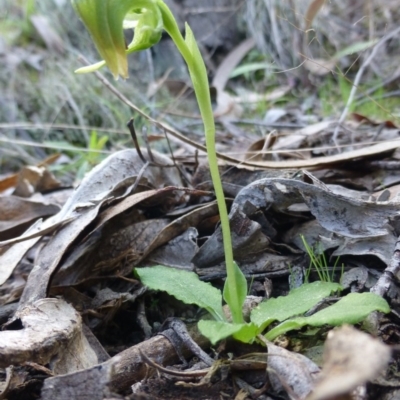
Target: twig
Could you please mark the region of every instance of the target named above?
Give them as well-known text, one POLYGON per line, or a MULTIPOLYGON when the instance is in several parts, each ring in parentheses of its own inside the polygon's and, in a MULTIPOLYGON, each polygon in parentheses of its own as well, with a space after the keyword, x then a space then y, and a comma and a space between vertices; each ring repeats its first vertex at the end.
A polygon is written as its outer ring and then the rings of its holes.
POLYGON ((340 127, 343 123, 348 113, 355 96, 357 90, 362 76, 366 68, 371 62, 376 55, 381 46, 388 40, 392 38, 397 35, 400 31, 400 26, 397 29, 386 35, 381 38, 377 43, 366 60, 364 62, 357 73, 350 93, 345 107, 340 117, 334 132, 332 140, 337 147, 337 140, 339 132, 340 127))
POLYGON ((144 300, 145 299, 141 298, 138 304, 138 308, 136 318, 136 320, 142 329, 144 333, 145 337, 146 340, 151 338, 152 333, 152 329, 147 319, 144 300))
POLYGON ((158 371, 169 374, 170 375, 181 377, 201 377, 205 376, 209 372, 210 368, 202 369, 204 370, 188 371, 184 371, 172 370, 168 368, 166 368, 156 363, 147 356, 144 352, 139 349, 139 352, 142 358, 145 362, 145 363, 154 368, 158 371))
POLYGON ((128 121, 127 126, 129 130, 137 152, 140 158, 144 164, 148 163, 148 162, 143 155, 141 151, 140 145, 139 145, 137 137, 136 132, 134 125, 134 119, 132 118, 128 121))
POLYGON ((397 281, 397 277, 400 271, 400 236, 397 240, 393 254, 389 265, 382 274, 375 285, 371 288, 370 292, 378 295, 384 297, 388 292, 390 288, 393 281, 397 281))

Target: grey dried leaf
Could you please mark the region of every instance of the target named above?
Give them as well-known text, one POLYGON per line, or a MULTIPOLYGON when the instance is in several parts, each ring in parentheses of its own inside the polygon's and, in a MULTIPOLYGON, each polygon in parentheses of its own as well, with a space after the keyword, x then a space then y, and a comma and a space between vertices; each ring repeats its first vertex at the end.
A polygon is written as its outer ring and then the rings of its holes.
MULTIPOLYGON (((270 241, 262 232, 261 225, 247 217, 240 209, 237 205, 233 205, 230 214, 230 218, 232 241, 235 259, 239 261, 251 254, 255 254, 260 253, 268 248, 270 241)), ((219 227, 215 232, 200 249, 192 261, 198 268, 208 267, 216 264, 220 262, 224 259, 224 252, 222 244, 222 235, 221 230, 219 227)))
POLYGON ((194 270, 194 266, 191 261, 198 250, 196 240, 198 236, 198 232, 195 228, 191 227, 182 234, 173 239, 165 245, 155 250, 145 261, 153 264, 157 264, 190 270, 194 270))
POLYGON ((390 218, 400 214, 398 204, 378 203, 346 197, 332 192, 321 184, 321 187, 292 179, 263 179, 254 182, 241 190, 233 203, 238 204, 245 213, 249 203, 255 207, 266 210, 271 208, 279 212, 285 212, 291 204, 305 202, 320 225, 329 231, 346 237, 353 238, 380 237, 388 234, 387 224, 390 218))
POLYGON ((290 398, 295 398, 302 400, 312 391, 316 379, 320 371, 319 367, 308 358, 300 354, 292 352, 268 342, 268 363, 267 372, 274 391, 279 392, 287 392, 290 398))

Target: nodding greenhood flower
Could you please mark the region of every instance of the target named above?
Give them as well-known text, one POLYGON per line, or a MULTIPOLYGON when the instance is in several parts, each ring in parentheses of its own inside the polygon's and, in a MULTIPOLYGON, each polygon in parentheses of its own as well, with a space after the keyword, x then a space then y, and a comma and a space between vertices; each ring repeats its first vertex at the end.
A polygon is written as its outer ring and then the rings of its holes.
POLYGON ((72 0, 72 4, 90 33, 99 53, 104 60, 90 66, 78 69, 76 72, 81 73, 91 72, 100 68, 106 64, 116 79, 120 76, 124 78, 128 78, 128 71, 127 54, 149 48, 158 42, 161 38, 163 27, 163 19, 158 5, 155 0, 72 0), (123 29, 134 28, 134 36, 132 42, 126 47, 123 29))

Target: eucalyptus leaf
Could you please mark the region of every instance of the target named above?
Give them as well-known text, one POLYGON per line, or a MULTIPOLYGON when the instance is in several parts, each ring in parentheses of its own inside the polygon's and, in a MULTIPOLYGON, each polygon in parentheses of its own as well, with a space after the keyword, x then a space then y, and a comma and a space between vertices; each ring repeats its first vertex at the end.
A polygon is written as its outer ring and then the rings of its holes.
POLYGON ((191 272, 158 265, 158 266, 139 268, 135 269, 135 272, 143 284, 154 290, 164 291, 186 304, 194 304, 205 309, 217 320, 221 321, 225 320, 222 308, 222 299, 221 292, 210 284, 200 281, 196 273, 191 272))

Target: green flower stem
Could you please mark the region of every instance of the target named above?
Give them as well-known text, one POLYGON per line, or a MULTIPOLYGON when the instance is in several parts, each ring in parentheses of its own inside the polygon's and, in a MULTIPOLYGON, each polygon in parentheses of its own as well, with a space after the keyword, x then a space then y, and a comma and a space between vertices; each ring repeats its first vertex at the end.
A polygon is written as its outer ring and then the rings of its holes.
MULTIPOLYGON (((186 42, 184 39, 170 10, 163 2, 159 2, 159 4, 164 24, 164 28, 170 36, 187 64, 193 85, 204 126, 207 153, 211 176, 219 211, 222 231, 224 251, 228 284, 230 288, 237 288, 239 284, 234 273, 234 260, 230 226, 227 208, 221 179, 218 167, 218 161, 215 142, 215 123, 211 103, 210 92, 206 68, 190 27, 186 24, 186 42)), ((242 305, 238 296, 233 297, 234 304, 229 304, 231 310, 240 310, 239 313, 232 313, 234 323, 242 323, 243 319, 241 311, 242 305)))
MULTIPOLYGON (((190 27, 186 24, 186 33, 184 39, 174 17, 166 4, 161 0, 71 0, 74 7, 90 32, 98 50, 116 79, 120 75, 125 78, 128 76, 126 53, 149 48, 160 40, 162 28, 169 34, 187 64, 204 125, 207 153, 211 176, 217 201, 220 216, 227 275, 224 291, 224 297, 230 308, 234 323, 243 323, 242 306, 246 295, 247 285, 243 274, 234 262, 229 219, 221 180, 218 167, 218 162, 215 144, 215 126, 206 67, 190 27), (132 18, 138 18, 133 40, 126 50, 123 33, 123 22, 126 15, 132 12, 136 15, 132 18)), ((104 63, 100 62, 93 65, 78 72, 89 72, 101 67, 104 63)))

